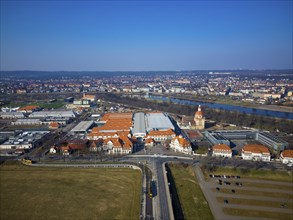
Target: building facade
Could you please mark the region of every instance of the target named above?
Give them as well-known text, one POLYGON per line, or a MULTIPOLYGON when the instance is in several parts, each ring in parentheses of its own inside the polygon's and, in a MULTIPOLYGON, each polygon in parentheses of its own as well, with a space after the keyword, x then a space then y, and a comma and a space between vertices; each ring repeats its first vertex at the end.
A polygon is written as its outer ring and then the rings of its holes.
POLYGON ((213 156, 226 157, 227 157, 231 158, 232 156, 232 151, 230 147, 228 145, 224 144, 216 144, 218 145, 214 145, 212 149, 213 150, 212 153, 213 156))
POLYGON ((242 148, 242 152, 241 155, 244 160, 248 160, 263 161, 270 161, 271 156, 269 151, 268 148, 262 145, 252 144, 247 144, 242 148))
POLYGON ((280 154, 280 158, 282 162, 282 163, 287 164, 293 163, 293 150, 285 150, 280 154))
POLYGON ((190 142, 188 141, 180 135, 178 136, 177 136, 172 139, 170 144, 170 148, 174 150, 175 152, 179 152, 187 154, 191 154, 192 152, 192 150, 190 142))

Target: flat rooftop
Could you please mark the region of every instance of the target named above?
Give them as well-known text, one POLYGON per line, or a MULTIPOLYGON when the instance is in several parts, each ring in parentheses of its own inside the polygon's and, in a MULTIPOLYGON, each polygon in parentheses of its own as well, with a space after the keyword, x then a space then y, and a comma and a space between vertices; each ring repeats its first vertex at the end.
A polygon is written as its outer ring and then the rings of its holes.
POLYGON ((145 118, 145 114, 142 112, 138 112, 140 113, 135 113, 134 116, 133 123, 134 121, 133 129, 132 133, 135 134, 140 134, 144 133, 145 135, 146 131, 145 118))
POLYGON ((156 130, 162 130, 173 129, 174 131, 174 126, 170 120, 168 116, 163 113, 150 113, 146 114, 146 127, 147 131, 156 130))
POLYGON ((94 122, 95 121, 90 120, 92 121, 82 121, 74 127, 71 131, 74 132, 85 132, 91 127, 94 122))

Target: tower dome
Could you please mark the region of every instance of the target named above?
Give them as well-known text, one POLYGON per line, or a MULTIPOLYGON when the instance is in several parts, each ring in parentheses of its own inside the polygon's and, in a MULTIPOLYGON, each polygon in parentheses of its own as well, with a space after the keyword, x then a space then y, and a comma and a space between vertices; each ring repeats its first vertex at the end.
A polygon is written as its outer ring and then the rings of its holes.
POLYGON ((195 116, 195 118, 202 118, 203 117, 203 113, 201 109, 201 107, 199 104, 198 111, 196 111, 195 116))

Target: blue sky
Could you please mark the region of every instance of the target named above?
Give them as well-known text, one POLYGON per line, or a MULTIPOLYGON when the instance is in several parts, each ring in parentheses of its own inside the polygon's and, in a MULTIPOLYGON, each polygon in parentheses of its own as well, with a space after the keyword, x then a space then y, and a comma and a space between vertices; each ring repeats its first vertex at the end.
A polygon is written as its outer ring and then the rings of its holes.
POLYGON ((293 68, 292 61, 292 1, 166 1, 5 1, 1 1, 1 37, 0 41, 1 63, 1 70, 71 70, 75 71, 84 70, 105 70, 109 71, 122 70, 192 70, 215 69, 284 69, 293 68))

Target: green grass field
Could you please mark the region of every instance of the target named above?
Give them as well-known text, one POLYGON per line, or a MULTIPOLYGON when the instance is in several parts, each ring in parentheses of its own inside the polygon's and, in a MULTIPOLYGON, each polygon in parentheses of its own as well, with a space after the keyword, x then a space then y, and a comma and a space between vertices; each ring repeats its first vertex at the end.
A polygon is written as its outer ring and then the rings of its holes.
POLYGON ((80 220, 97 219, 139 219, 141 183, 141 174, 139 170, 123 169, 110 169, 78 168, 53 168, 27 167, 19 164, 17 165, 1 165, 0 170, 0 219, 59 219, 76 219, 80 220))
POLYGON ((169 164, 176 186, 177 192, 179 196, 181 204, 185 219, 199 220, 203 219, 207 220, 210 219, 214 219, 207 202, 204 196, 198 183, 193 169, 191 166, 185 167, 179 164, 169 164))
POLYGON ((63 107, 65 104, 65 102, 60 100, 58 100, 55 102, 50 103, 45 101, 43 102, 26 102, 16 103, 12 103, 6 106, 7 107, 22 107, 30 105, 36 106, 40 106, 41 108, 50 109, 57 109, 63 107))

